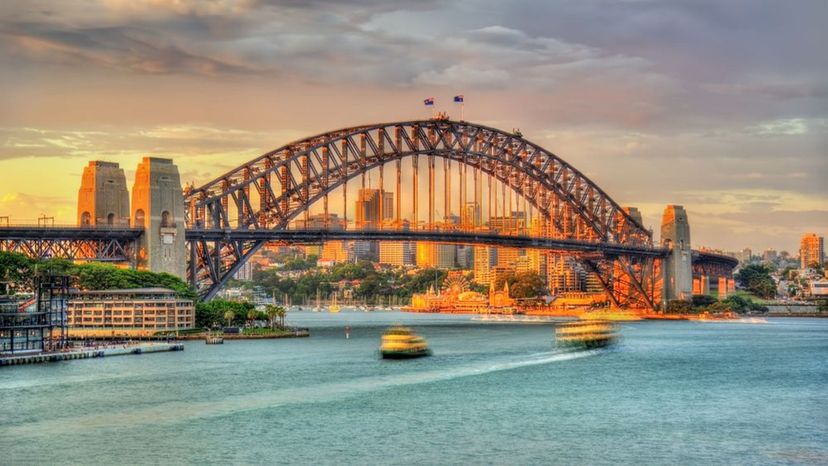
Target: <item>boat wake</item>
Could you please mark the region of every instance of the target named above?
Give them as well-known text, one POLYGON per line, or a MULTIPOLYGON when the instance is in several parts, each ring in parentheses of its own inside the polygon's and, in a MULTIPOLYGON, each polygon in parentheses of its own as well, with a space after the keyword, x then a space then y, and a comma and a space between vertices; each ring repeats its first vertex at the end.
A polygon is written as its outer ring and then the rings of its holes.
POLYGON ((342 382, 325 383, 311 386, 289 388, 201 401, 168 402, 146 407, 120 410, 116 413, 96 413, 68 418, 53 418, 26 424, 21 424, 4 429, 0 428, 0 433, 7 438, 54 435, 59 433, 76 432, 100 429, 127 428, 151 424, 165 424, 170 425, 187 422, 194 419, 220 417, 246 411, 309 403, 325 403, 359 396, 367 393, 391 389, 402 386, 438 382, 531 366, 548 364, 583 358, 601 354, 603 350, 564 352, 542 352, 495 362, 483 361, 463 366, 391 375, 365 377, 342 382))

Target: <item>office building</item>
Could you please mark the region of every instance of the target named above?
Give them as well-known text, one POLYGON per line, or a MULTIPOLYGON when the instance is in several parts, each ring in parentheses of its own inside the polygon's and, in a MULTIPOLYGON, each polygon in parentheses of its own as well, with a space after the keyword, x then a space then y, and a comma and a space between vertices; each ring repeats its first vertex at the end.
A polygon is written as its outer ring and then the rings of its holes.
POLYGON ((800 244, 800 268, 804 269, 816 265, 820 267, 824 267, 824 238, 814 233, 808 233, 802 236, 800 244))

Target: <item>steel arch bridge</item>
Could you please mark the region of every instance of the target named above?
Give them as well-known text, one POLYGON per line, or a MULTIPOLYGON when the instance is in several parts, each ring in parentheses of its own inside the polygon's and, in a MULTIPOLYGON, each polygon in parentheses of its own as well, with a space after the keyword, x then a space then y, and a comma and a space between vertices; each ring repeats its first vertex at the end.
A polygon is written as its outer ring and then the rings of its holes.
MULTIPOLYGON (((381 230, 372 234, 379 239, 426 238, 439 228, 433 218, 434 159, 439 158, 446 163, 457 162, 462 171, 460 205, 465 205, 467 168, 473 169, 476 197, 479 175, 488 177, 490 198, 492 178, 536 209, 543 226, 539 231, 510 233, 531 238, 528 242, 548 251, 565 252, 576 257, 586 269, 596 274, 614 305, 654 309, 661 297, 661 260, 667 251, 653 246, 651 232, 578 170, 554 154, 518 134, 468 122, 434 119, 376 124, 346 128, 295 141, 263 155, 228 172, 201 187, 184 189, 187 206, 187 235, 190 256, 188 278, 208 300, 257 251, 269 240, 302 242, 289 228, 289 223, 303 213, 307 216, 311 205, 321 200, 326 215, 329 208, 328 196, 341 187, 343 191, 343 204, 347 206, 347 182, 366 173, 377 168, 382 186, 384 166, 396 164, 396 226, 402 227, 400 196, 402 159, 412 159, 413 221, 406 233, 381 230), (429 176, 428 222, 421 227, 418 211, 419 157, 426 156, 429 176)), ((500 240, 457 231, 437 236, 442 243, 510 244, 509 233, 499 232, 500 240)), ((359 236, 358 231, 338 232, 326 229, 325 239, 359 236)))

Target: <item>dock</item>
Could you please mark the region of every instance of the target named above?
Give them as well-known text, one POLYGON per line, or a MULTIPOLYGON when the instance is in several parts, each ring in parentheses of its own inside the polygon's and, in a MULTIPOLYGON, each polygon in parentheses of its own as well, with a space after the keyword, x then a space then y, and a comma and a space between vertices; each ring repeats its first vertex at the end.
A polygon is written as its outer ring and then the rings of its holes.
POLYGON ((62 352, 42 353, 14 356, 0 356, 0 367, 5 366, 42 363, 105 357, 128 355, 138 355, 148 353, 175 351, 183 351, 184 347, 183 343, 177 342, 171 343, 144 343, 136 345, 129 345, 113 347, 82 349, 73 350, 62 352))

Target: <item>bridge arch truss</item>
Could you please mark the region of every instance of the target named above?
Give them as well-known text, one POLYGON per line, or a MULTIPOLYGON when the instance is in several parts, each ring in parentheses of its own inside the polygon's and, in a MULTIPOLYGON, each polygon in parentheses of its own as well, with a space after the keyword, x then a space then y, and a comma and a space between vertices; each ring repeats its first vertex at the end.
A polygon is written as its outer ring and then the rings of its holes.
MULTIPOLYGON (((422 155, 433 170, 434 157, 456 162, 497 180, 528 202, 545 222, 543 237, 624 246, 631 250, 625 253, 572 252, 589 270, 597 274, 614 304, 653 308, 660 294, 655 272, 661 262, 652 255, 635 253, 653 248, 651 233, 593 182, 558 156, 516 134, 477 124, 445 120, 420 120, 353 127, 325 133, 288 144, 248 162, 200 187, 186 189, 188 235, 190 250, 189 278, 208 299, 267 241, 267 232, 273 232, 273 239, 288 228, 291 221, 320 200, 328 213, 328 196, 338 189, 345 189, 348 181, 387 164, 396 163, 398 187, 401 160, 410 158, 415 168, 422 155), (256 239, 251 239, 250 231, 257 231, 256 239)), ((412 222, 414 230, 420 226, 418 217, 412 222)), ((397 221, 401 217, 397 204, 397 221)))

